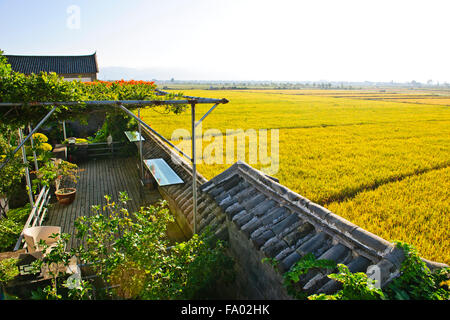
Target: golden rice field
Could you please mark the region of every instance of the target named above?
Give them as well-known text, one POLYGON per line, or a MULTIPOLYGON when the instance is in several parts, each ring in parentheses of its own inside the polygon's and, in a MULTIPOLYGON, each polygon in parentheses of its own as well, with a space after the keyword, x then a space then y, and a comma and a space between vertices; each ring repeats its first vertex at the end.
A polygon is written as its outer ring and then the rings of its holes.
MULTIPOLYGON (((231 103, 220 106, 207 117, 202 126, 202 132, 207 134, 209 129, 217 129, 225 135, 226 130, 249 129, 279 129, 279 169, 275 176, 286 186, 308 198, 325 206, 335 213, 388 240, 403 240, 415 245, 423 257, 450 264, 449 212, 450 178, 450 113, 448 105, 433 103, 407 103, 409 97, 416 101, 422 94, 426 100, 432 99, 427 92, 395 92, 318 90, 186 90, 186 95, 216 98, 227 98, 231 103)), ((190 111, 180 115, 164 115, 149 109, 142 112, 145 121, 169 139, 175 129, 182 128, 190 131, 190 111)), ((199 163, 198 169, 208 180, 230 166, 222 157, 222 164, 199 163)), ((264 170, 269 166, 259 158, 254 164, 249 155, 247 142, 244 160, 256 168, 264 170)), ((211 149, 211 141, 226 146, 226 137, 216 136, 203 143, 201 150, 211 149)), ((197 120, 205 113, 212 105, 197 105, 197 120)))

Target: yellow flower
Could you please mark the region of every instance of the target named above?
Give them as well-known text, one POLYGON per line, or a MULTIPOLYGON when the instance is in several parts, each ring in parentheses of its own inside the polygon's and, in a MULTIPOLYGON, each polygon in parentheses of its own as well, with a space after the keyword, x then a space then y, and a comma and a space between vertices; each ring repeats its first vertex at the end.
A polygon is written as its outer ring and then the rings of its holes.
POLYGON ((44 151, 52 151, 52 146, 50 144, 46 143, 42 143, 40 146, 40 149, 44 151))
POLYGON ((34 133, 36 134, 32 134, 34 135, 32 136, 34 140, 36 140, 37 143, 44 143, 48 141, 48 140, 47 136, 41 133, 34 133))

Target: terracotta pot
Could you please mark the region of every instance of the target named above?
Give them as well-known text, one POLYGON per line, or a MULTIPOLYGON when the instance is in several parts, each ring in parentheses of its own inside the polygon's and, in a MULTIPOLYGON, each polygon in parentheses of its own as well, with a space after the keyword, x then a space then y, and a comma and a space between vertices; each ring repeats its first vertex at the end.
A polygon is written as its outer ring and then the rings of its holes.
POLYGON ((73 202, 75 198, 76 194, 76 189, 74 188, 62 188, 55 191, 55 194, 59 203, 67 205, 73 202))

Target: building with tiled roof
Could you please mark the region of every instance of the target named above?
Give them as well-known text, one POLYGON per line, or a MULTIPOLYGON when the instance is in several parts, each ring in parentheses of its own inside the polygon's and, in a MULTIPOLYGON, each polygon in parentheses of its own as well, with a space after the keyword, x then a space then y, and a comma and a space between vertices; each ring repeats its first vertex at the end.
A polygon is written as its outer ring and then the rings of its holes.
POLYGON ((45 72, 54 72, 63 77, 68 81, 79 79, 82 81, 93 81, 97 79, 97 74, 99 71, 97 62, 96 53, 90 55, 68 56, 44 56, 22 55, 5 55, 9 63, 14 71, 29 74, 33 73, 37 74, 42 71, 45 72))

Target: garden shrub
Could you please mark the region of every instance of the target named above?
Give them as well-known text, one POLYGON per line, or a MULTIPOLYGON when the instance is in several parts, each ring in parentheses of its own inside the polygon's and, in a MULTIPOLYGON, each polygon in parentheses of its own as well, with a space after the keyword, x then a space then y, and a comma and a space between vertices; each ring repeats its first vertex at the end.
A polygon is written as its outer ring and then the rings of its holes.
POLYGON ((415 247, 406 243, 399 241, 395 243, 397 247, 403 249, 405 257, 400 269, 401 275, 393 280, 387 287, 385 291, 389 299, 410 300, 446 300, 450 299, 450 291, 443 284, 450 279, 450 267, 438 269, 432 272, 427 266, 425 262, 421 259, 415 247))
POLYGON ((327 275, 328 277, 342 283, 343 288, 333 295, 320 294, 308 296, 308 299, 313 300, 377 300, 381 299, 386 300, 446 300, 450 299, 450 292, 445 283, 450 279, 450 268, 441 268, 432 272, 420 257, 416 249, 411 245, 403 242, 397 241, 396 246, 404 250, 405 256, 400 268, 400 275, 392 280, 383 290, 379 289, 374 286, 374 281, 368 278, 364 272, 351 273, 345 265, 338 264, 339 273, 327 275))
POLYGON ((0 219, 0 252, 12 250, 17 241, 27 219, 31 211, 31 204, 27 204, 23 207, 9 210, 7 218, 0 219))
MULTIPOLYGON (((106 206, 93 206, 93 213, 90 217, 82 216, 75 223, 77 235, 82 244, 64 255, 60 255, 64 261, 76 254, 82 263, 87 263, 103 285, 95 287, 96 299, 204 299, 217 297, 217 283, 228 283, 233 280, 233 262, 225 253, 225 243, 216 239, 208 229, 200 235, 195 235, 189 240, 171 246, 167 235, 167 225, 174 220, 164 201, 155 206, 144 207, 130 216, 125 206, 128 200, 127 193, 121 192, 118 201, 112 201, 110 196, 105 196, 106 206)), ((71 297, 64 293, 64 285, 55 278, 53 285, 34 293, 34 298, 44 299, 94 298, 89 292, 89 283, 84 282, 72 293, 71 297)), ((65 235, 60 238, 66 242, 69 235, 65 235)))

